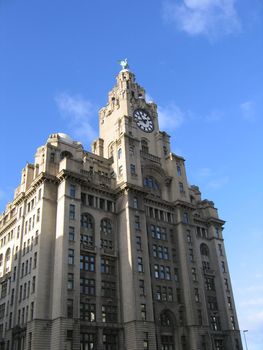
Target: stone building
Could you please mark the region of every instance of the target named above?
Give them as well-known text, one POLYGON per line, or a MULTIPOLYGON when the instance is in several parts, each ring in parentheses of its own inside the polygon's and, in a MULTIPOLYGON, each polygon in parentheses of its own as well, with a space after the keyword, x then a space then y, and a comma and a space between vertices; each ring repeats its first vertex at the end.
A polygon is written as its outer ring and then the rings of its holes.
POLYGON ((107 105, 99 111, 99 137, 92 145, 92 152, 85 151, 82 145, 64 134, 59 133, 50 135, 45 145, 37 149, 34 164, 27 164, 22 171, 21 183, 15 192, 14 198, 0 218, 0 349, 11 350, 104 350, 241 350, 242 347, 222 233, 224 221, 219 218, 213 202, 202 199, 198 186, 189 187, 183 158, 171 152, 168 133, 159 130, 157 106, 145 100, 145 90, 136 83, 134 73, 124 68, 118 73, 116 86, 109 92, 107 105))

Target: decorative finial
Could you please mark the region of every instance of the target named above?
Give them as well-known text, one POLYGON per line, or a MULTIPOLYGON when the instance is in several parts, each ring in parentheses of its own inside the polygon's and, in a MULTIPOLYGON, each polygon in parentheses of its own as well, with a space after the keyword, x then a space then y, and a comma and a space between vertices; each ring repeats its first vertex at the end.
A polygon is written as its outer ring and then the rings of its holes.
POLYGON ((128 59, 126 57, 124 60, 120 60, 117 62, 121 65, 122 69, 122 70, 127 69, 129 69, 128 59))

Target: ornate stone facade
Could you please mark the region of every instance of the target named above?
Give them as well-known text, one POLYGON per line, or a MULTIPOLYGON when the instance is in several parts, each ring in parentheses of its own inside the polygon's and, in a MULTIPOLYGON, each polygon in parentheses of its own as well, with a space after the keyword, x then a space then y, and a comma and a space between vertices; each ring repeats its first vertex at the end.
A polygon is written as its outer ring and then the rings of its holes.
POLYGON ((183 158, 171 152, 168 133, 159 131, 157 105, 145 101, 145 90, 136 83, 134 74, 126 68, 117 75, 117 84, 109 94, 108 104, 99 112, 100 136, 92 145, 92 152, 85 151, 80 143, 74 141, 66 134, 51 134, 45 145, 37 149, 34 164, 27 164, 22 171, 21 182, 15 193, 14 199, 7 207, 0 219, 0 325, 1 349, 56 350, 118 349, 131 350, 241 350, 242 346, 235 309, 222 233, 224 222, 219 217, 212 201, 202 200, 199 188, 188 184, 183 158))

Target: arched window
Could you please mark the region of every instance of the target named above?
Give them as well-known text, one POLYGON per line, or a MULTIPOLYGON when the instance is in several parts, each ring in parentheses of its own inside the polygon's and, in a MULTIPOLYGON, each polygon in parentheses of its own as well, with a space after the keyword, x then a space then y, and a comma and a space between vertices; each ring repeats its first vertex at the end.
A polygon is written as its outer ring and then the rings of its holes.
POLYGON ((94 242, 94 231, 95 233, 94 218, 88 213, 83 213, 81 216, 81 225, 80 240, 82 244, 90 246, 93 246, 94 242))
POLYGON ((66 151, 62 151, 64 152, 61 152, 60 156, 61 160, 65 158, 69 158, 69 159, 73 158, 73 156, 70 152, 66 151))
POLYGON ((160 187, 158 183, 155 179, 154 177, 149 176, 144 178, 144 187, 147 187, 154 190, 159 190, 160 188, 160 187))
POLYGON ((108 235, 112 234, 112 223, 110 219, 106 218, 105 218, 101 220, 101 224, 100 227, 101 233, 105 234, 103 235, 108 235))
POLYGON ((6 252, 5 258, 5 262, 8 262, 10 259, 11 254, 11 250, 9 247, 6 252))
POLYGON ((209 255, 209 250, 207 245, 203 243, 200 245, 200 252, 202 256, 208 257, 209 255))
POLYGON ((86 213, 81 215, 81 227, 85 229, 93 229, 94 227, 94 220, 92 216, 90 214, 86 213))

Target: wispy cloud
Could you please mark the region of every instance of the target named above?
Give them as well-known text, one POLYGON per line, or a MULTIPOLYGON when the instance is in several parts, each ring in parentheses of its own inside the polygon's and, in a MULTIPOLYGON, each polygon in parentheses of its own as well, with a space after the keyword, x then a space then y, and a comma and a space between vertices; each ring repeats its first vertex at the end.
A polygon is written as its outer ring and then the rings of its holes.
POLYGON ((164 107, 163 106, 159 106, 158 111, 159 119, 159 123, 160 129, 173 130, 177 128, 183 124, 186 118, 186 113, 181 110, 179 106, 172 102, 173 103, 171 103, 164 107))
POLYGON ((61 93, 55 97, 56 103, 63 117, 67 119, 73 135, 81 139, 83 138, 88 139, 85 141, 89 142, 93 141, 96 137, 96 131, 93 125, 93 120, 92 119, 97 117, 97 112, 94 106, 89 100, 85 99, 80 95, 71 95, 67 93, 61 93))
POLYGON ((250 122, 255 120, 255 103, 251 100, 249 100, 242 103, 241 103, 240 107, 243 119, 250 122))
POLYGON ((241 28, 241 22, 239 17, 235 8, 235 0, 179 0, 181 1, 173 0, 168 0, 164 2, 163 15, 164 19, 169 22, 175 23, 178 29, 185 32, 191 36, 203 35, 212 39, 222 35, 230 34, 240 32, 241 28))
POLYGON ((202 183, 204 187, 208 188, 206 189, 216 190, 220 189, 226 185, 229 181, 229 176, 221 173, 221 170, 217 171, 207 167, 199 168, 196 172, 196 174, 198 181, 202 183))

